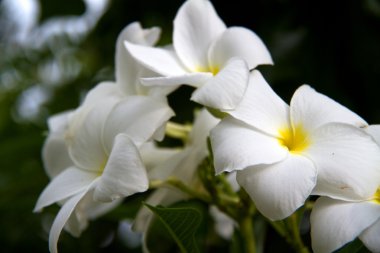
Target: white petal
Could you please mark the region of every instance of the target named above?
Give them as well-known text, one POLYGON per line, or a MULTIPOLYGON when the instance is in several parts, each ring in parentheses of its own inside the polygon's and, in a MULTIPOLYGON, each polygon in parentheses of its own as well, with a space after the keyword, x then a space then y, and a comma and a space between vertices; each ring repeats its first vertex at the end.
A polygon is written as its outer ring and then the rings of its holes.
POLYGON ((141 82, 143 85, 150 86, 178 86, 182 84, 184 84, 195 87, 200 87, 213 77, 212 73, 206 72, 199 72, 195 73, 188 73, 181 75, 177 76, 157 77, 145 78, 141 78, 141 82))
POLYGON ((68 126, 69 120, 73 112, 73 110, 69 110, 52 116, 48 118, 48 124, 49 132, 56 135, 56 134, 63 137, 64 133, 68 126))
POLYGON ((316 182, 317 174, 316 168, 310 160, 304 157, 296 155, 290 155, 281 162, 269 165, 261 165, 253 166, 241 171, 237 171, 237 181, 247 192, 251 197, 259 211, 265 216, 272 220, 278 220, 283 219, 289 216, 301 206, 303 205, 310 194, 316 182))
POLYGON ((230 110, 235 108, 242 100, 248 84, 249 74, 249 69, 244 60, 237 58, 232 58, 215 77, 210 79, 201 87, 196 90, 192 95, 191 100, 195 101, 205 106, 218 109, 225 110, 230 110))
POLYGON ((49 236, 49 251, 52 253, 57 253, 57 243, 61 232, 67 221, 78 203, 83 197, 86 193, 86 191, 84 190, 71 198, 63 205, 56 217, 51 228, 49 236))
POLYGON ((148 178, 142 161, 137 148, 133 142, 131 141, 129 137, 123 134, 120 134, 116 136, 114 145, 110 156, 99 181, 94 190, 94 200, 98 201, 107 202, 134 194, 134 193, 146 191, 148 188, 148 178))
MULTIPOLYGON (((367 248, 373 252, 380 252, 380 242, 379 238, 380 232, 380 216, 377 221, 368 228, 360 235, 360 239, 364 244, 367 248)), ((380 213, 380 211, 377 212, 380 213)))
POLYGON ((363 129, 372 136, 378 145, 380 145, 380 125, 369 125, 368 127, 364 128, 363 129))
POLYGON ((144 143, 139 149, 144 164, 148 171, 156 166, 160 165, 171 157, 181 151, 181 149, 177 148, 167 148, 159 147, 152 142, 148 142, 150 143, 144 143))
POLYGON ((309 149, 304 152, 314 163, 318 170, 318 182, 313 194, 348 200, 353 199, 360 199, 367 198, 373 195, 380 183, 380 151, 379 147, 368 134, 364 131, 351 125, 340 123, 330 123, 321 127, 314 132, 310 138, 311 143, 309 149))
POLYGON ((119 86, 112 82, 102 82, 97 85, 92 89, 88 92, 83 103, 82 103, 81 107, 87 106, 87 108, 92 108, 92 106, 96 105, 100 102, 99 101, 104 99, 105 98, 121 99, 124 95, 120 92, 119 86))
POLYGON ((267 64, 273 64, 271 56, 268 50, 262 41, 255 33, 250 30, 243 27, 230 27, 216 40, 212 44, 209 51, 209 58, 210 66, 223 66, 230 58, 235 57, 239 57, 244 59, 248 64, 249 69, 255 69, 258 65, 267 64))
POLYGON ((69 155, 68 150, 63 137, 58 137, 53 135, 49 135, 44 144, 42 151, 42 157, 45 170, 49 177, 52 178, 56 176, 60 173, 65 169, 73 165, 73 163, 69 155))
POLYGON ((124 45, 124 41, 128 41, 135 44, 141 45, 152 46, 158 39, 160 34, 160 30, 157 26, 149 29, 142 29, 140 22, 133 22, 123 29, 123 31, 119 34, 116 45, 115 61, 116 75, 116 80, 119 85, 124 92, 129 95, 133 95, 137 94, 136 86, 138 85, 140 75, 142 72, 142 66, 140 66, 130 54, 127 50, 124 45))
POLYGON ((138 45, 133 44, 126 41, 124 41, 125 46, 131 55, 141 64, 147 68, 164 76, 176 76, 185 74, 187 71, 182 65, 177 57, 173 51, 169 49, 163 48, 156 48, 138 45))
POLYGON ((271 164, 282 160, 287 156, 288 151, 280 145, 277 139, 267 135, 243 123, 232 118, 229 117, 224 119, 212 130, 210 135, 214 156, 214 160, 216 172, 218 174, 224 171, 242 170, 249 166, 261 164, 271 164))
POLYGON ((204 146, 205 149, 207 149, 207 138, 210 134, 211 129, 215 127, 220 121, 220 120, 216 118, 209 113, 207 109, 202 109, 196 116, 194 121, 193 128, 189 135, 189 139, 192 145, 199 146, 204 146))
POLYGON ((290 105, 290 114, 293 127, 301 123, 307 132, 309 132, 324 124, 331 122, 338 122, 350 124, 360 127, 368 126, 367 124, 363 119, 353 112, 326 96, 316 91, 308 85, 304 85, 297 89, 292 98, 290 105))
POLYGON ((234 230, 236 223, 233 219, 221 211, 215 206, 210 206, 210 207, 209 211, 211 216, 214 220, 215 221, 215 225, 214 225, 216 233, 224 239, 227 240, 231 240, 234 230))
POLYGON ((132 43, 141 45, 152 46, 157 43, 158 40, 160 36, 161 30, 159 27, 153 27, 144 29, 139 22, 133 22, 126 26, 119 35, 117 46, 121 45, 124 40, 126 40, 132 43))
POLYGON ((109 114, 105 124, 103 134, 104 144, 108 153, 112 147, 115 136, 120 133, 126 133, 135 143, 139 145, 152 137, 156 132, 174 113, 167 104, 144 96, 129 96, 129 97, 118 103, 109 114))
POLYGON ((45 207, 69 197, 82 191, 90 185, 94 181, 97 176, 96 174, 88 172, 73 167, 67 169, 53 179, 44 190, 41 194, 38 200, 34 209, 35 212, 41 211, 45 207))
POLYGON ((250 125, 254 126, 262 131, 275 136, 279 136, 279 129, 290 126, 289 119, 289 106, 272 90, 259 71, 255 70, 251 73, 247 90, 242 101, 235 110, 229 112, 229 114, 236 118, 245 122, 250 125))
POLYGON ((208 69, 208 58, 207 60, 208 49, 213 40, 214 40, 227 28, 223 22, 218 16, 214 8, 210 2, 205 0, 188 0, 180 7, 174 20, 173 43, 176 52, 181 61, 186 65, 189 70, 194 71, 199 68, 202 69, 208 69))
POLYGON ((380 205, 368 202, 348 202, 336 200, 324 197, 320 197, 315 203, 310 217, 311 225, 312 248, 315 253, 329 253, 341 247, 345 244, 353 240, 365 229, 375 222, 380 216, 380 205))
POLYGON ((107 160, 107 154, 104 149, 102 137, 103 128, 108 115, 117 102, 117 100, 113 98, 103 98, 95 104, 91 104, 91 106, 85 106, 79 109, 78 113, 73 118, 73 120, 69 130, 66 135, 66 139, 70 156, 73 161, 74 161, 75 165, 83 169, 96 172, 99 171, 107 160))

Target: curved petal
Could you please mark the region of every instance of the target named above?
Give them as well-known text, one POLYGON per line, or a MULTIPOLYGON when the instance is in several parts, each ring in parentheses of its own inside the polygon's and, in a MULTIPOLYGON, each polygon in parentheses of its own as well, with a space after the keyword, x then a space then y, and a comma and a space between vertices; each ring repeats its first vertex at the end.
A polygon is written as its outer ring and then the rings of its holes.
POLYGON ((148 171, 153 168, 161 164, 165 161, 169 159, 180 152, 182 150, 179 148, 167 148, 159 147, 152 142, 147 142, 149 143, 144 143, 139 149, 143 162, 148 171))
MULTIPOLYGON (((96 105, 102 100, 105 98, 110 99, 110 98, 117 99, 115 100, 120 99, 124 96, 121 92, 118 85, 117 85, 113 82, 101 82, 88 92, 83 103, 81 104, 80 108, 86 107, 88 108, 92 108, 92 106, 96 105)), ((78 113, 76 109, 75 114, 77 114, 78 113)))
POLYGON ((369 134, 373 137, 377 144, 380 145, 380 125, 370 125, 367 127, 362 129, 364 129, 369 134))
POLYGON ((216 173, 218 174, 224 171, 230 172, 236 170, 242 170, 249 166, 261 164, 270 164, 278 162, 286 158, 288 151, 280 145, 277 139, 267 135, 249 126, 230 117, 229 117, 222 120, 211 132, 210 138, 213 150, 216 173))
POLYGON ((140 22, 133 22, 124 28, 118 37, 116 45, 115 59, 116 77, 116 81, 124 92, 128 95, 133 95, 137 94, 136 85, 138 85, 140 75, 142 66, 139 66, 135 60, 130 54, 127 50, 124 45, 124 41, 128 41, 132 43, 140 45, 153 46, 157 41, 159 37, 160 33, 160 29, 157 27, 153 27, 149 29, 142 29, 140 22))
MULTIPOLYGON (((380 216, 375 223, 365 230, 363 232, 360 236, 360 239, 364 244, 367 248, 373 252, 379 252, 380 250, 380 242, 379 238, 380 232, 380 216)), ((380 213, 380 211, 377 212, 380 213)))
POLYGON ((237 181, 247 192, 254 202, 259 211, 265 216, 272 220, 278 220, 283 219, 289 216, 305 203, 312 190, 315 185, 317 176, 317 170, 311 161, 304 157, 296 155, 290 155, 281 162, 269 165, 261 165, 253 166, 241 171, 237 171, 237 181))
POLYGON ((380 216, 380 205, 375 204, 368 202, 348 202, 336 200, 325 197, 320 197, 315 203, 310 217, 311 225, 312 250, 317 253, 329 253, 341 247, 345 244, 353 240, 365 229, 375 222, 380 216))
POLYGON ((124 45, 132 56, 141 64, 147 68, 155 72, 164 76, 176 76, 185 74, 187 71, 182 65, 177 57, 173 51, 169 49, 165 48, 157 48, 138 45, 133 44, 128 42, 129 41, 124 41, 124 45))
POLYGON ((224 110, 230 110, 235 108, 242 100, 248 84, 249 70, 244 60, 237 58, 232 58, 226 65, 214 78, 210 78, 204 85, 193 92, 191 99, 192 100, 209 107, 224 110))
POLYGON ((104 149, 102 137, 103 127, 110 112, 118 101, 113 98, 103 98, 95 104, 91 106, 86 106, 78 109, 78 112, 73 119, 72 123, 69 130, 66 135, 66 139, 70 156, 77 167, 95 172, 99 171, 107 160, 107 154, 104 149))
POLYGON ((60 234, 62 230, 79 201, 80 201, 87 192, 88 191, 84 190, 71 198, 63 205, 56 217, 51 228, 49 236, 49 251, 52 253, 57 253, 57 244, 60 234))
POLYGON ((128 136, 120 134, 115 137, 115 142, 107 163, 101 176, 94 190, 94 200, 104 202, 112 201, 119 198, 128 196, 138 192, 142 192, 148 190, 148 178, 144 166, 137 148, 128 136))
POLYGON ((52 178, 56 176, 60 173, 65 169, 73 165, 73 163, 69 155, 67 147, 63 137, 53 136, 55 135, 49 135, 45 141, 42 150, 42 158, 45 170, 49 177, 52 178))
POLYGON ((56 134, 63 137, 64 136, 64 132, 67 128, 68 126, 69 120, 74 111, 73 110, 69 110, 61 113, 56 114, 48 118, 48 126, 50 134, 56 134))
POLYGON ((218 16, 210 1, 205 0, 188 0, 180 7, 174 20, 173 39, 173 45, 178 56, 188 69, 195 72, 199 69, 208 69, 209 66, 207 56, 209 47, 213 40, 214 40, 225 31, 226 27, 222 20, 218 16))
POLYGON ((95 180, 98 175, 75 168, 76 167, 72 167, 67 169, 53 179, 44 190, 41 194, 38 200, 34 209, 34 213, 40 211, 45 207, 62 200, 67 198, 84 190, 95 180))
MULTIPOLYGON (((143 85, 151 87, 152 86, 178 86, 182 84, 184 84, 195 87, 200 87, 213 77, 212 73, 206 72, 198 72, 194 73, 186 73, 178 76, 156 77, 145 78, 141 78, 141 82, 143 85)), ((161 89, 164 87, 160 87, 161 89)))
POLYGON ((112 147, 115 136, 120 133, 123 133, 127 135, 138 145, 150 139, 156 132, 174 113, 167 104, 161 101, 158 101, 148 97, 142 96, 129 96, 129 97, 118 103, 109 114, 107 119, 106 119, 103 131, 103 140, 107 153, 109 153, 112 147))
POLYGON ((290 108, 290 114, 293 127, 302 124, 306 131, 310 132, 326 123, 333 122, 345 123, 360 127, 364 127, 368 125, 363 119, 353 112, 326 96, 315 91, 314 89, 307 85, 303 85, 298 88, 291 99, 290 108))
POLYGON ((311 143, 305 153, 314 163, 318 170, 318 182, 313 194, 348 200, 356 200, 365 199, 372 196, 380 184, 380 151, 379 147, 370 136, 362 130, 351 125, 340 123, 331 123, 323 126, 316 130, 310 138, 311 143))
POLYGON ((264 132, 276 137, 280 137, 279 133, 279 129, 290 126, 289 119, 289 106, 272 90, 259 71, 254 70, 250 75, 248 87, 243 99, 236 109, 228 113, 237 119, 241 120, 248 124, 257 128, 264 132))
POLYGON ((209 54, 209 62, 210 66, 223 66, 230 58, 235 57, 239 57, 245 60, 248 64, 249 69, 255 69, 258 65, 267 64, 273 64, 271 56, 268 50, 260 38, 252 31, 243 27, 231 27, 226 30, 222 34, 218 39, 214 41, 210 47, 209 54))

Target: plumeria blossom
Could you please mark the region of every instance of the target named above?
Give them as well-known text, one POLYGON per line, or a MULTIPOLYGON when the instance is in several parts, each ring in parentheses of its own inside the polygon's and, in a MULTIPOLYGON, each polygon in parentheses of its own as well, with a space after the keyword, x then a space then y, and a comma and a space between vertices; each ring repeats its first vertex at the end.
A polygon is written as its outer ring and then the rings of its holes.
POLYGON ((226 171, 237 171, 237 181, 250 195, 260 212, 272 220, 282 219, 293 213, 298 207, 302 206, 310 194, 322 195, 344 200, 357 200, 369 198, 375 193, 380 181, 380 149, 369 134, 360 127, 366 127, 367 123, 357 115, 331 99, 317 92, 308 85, 304 85, 297 89, 292 98, 289 106, 275 94, 258 71, 252 71, 250 78, 250 82, 244 98, 237 108, 212 131, 211 138, 215 161, 215 167, 217 174, 226 171))
POLYGON ((242 98, 248 83, 249 70, 261 64, 272 64, 272 59, 267 49, 259 37, 251 31, 242 27, 233 27, 227 28, 224 22, 220 19, 211 3, 206 0, 187 0, 180 8, 174 20, 173 45, 161 48, 138 45, 126 41, 125 44, 127 49, 136 60, 148 68, 162 75, 162 77, 143 78, 142 82, 146 85, 177 86, 183 84, 190 85, 198 89, 193 93, 191 99, 205 106, 225 110, 229 110, 235 108, 242 98))
MULTIPOLYGON (((56 244, 61 231, 75 209, 90 195, 94 201, 103 202, 111 202, 115 200, 135 193, 144 191, 148 189, 148 178, 138 150, 139 146, 151 138, 159 127, 170 118, 173 114, 166 104, 143 96, 131 96, 127 99, 120 97, 120 93, 108 94, 97 104, 92 100, 101 96, 96 93, 103 92, 101 84, 89 93, 83 105, 71 117, 65 135, 65 140, 67 144, 68 153, 73 163, 71 167, 67 168, 57 175, 44 190, 36 204, 35 211, 39 211, 46 206, 57 202, 65 201, 52 226, 49 239, 49 247, 52 252, 56 252, 56 244)), ((71 231, 75 231, 71 224, 71 231)), ((74 217, 73 219, 80 219, 80 217, 74 217)), ((84 223, 78 221, 79 225, 84 223)), ((77 231, 81 231, 80 226, 77 231)))
MULTIPOLYGON (((174 177, 180 180, 186 184, 194 187, 199 186, 196 170, 200 164, 208 155, 207 142, 207 138, 211 129, 218 123, 218 120, 209 114, 208 111, 203 109, 196 118, 192 131, 190 132, 187 144, 184 149, 170 156, 167 160, 151 169, 149 172, 149 176, 150 180, 165 180, 170 177, 174 177)), ((145 201, 151 205, 162 205, 167 206, 181 200, 187 199, 189 197, 180 191, 172 188, 159 188, 145 201)), ((146 243, 146 236, 153 217, 153 213, 144 207, 139 212, 136 217, 134 228, 136 230, 143 233, 144 241, 144 252, 149 252, 146 243)))
MULTIPOLYGON (((371 252, 380 252, 380 243, 379 239, 380 231, 380 185, 374 195, 366 200, 351 202, 324 197, 320 197, 314 204, 310 219, 311 223, 311 234, 313 251, 317 253, 325 253, 332 252, 358 237, 371 252)), ((379 145, 380 143, 380 125, 369 125, 366 129, 374 138, 379 145)))

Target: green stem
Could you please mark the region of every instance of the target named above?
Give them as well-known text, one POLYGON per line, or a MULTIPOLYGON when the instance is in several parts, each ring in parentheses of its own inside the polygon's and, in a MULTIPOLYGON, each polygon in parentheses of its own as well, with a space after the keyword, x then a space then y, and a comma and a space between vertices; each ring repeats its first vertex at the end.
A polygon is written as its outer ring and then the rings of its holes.
POLYGON ((289 217, 290 221, 292 236, 292 244, 297 253, 309 253, 309 251, 307 247, 304 244, 300 235, 298 220, 297 213, 294 213, 289 217))
POLYGON ((167 186, 171 186, 176 188, 184 193, 188 194, 190 196, 198 199, 203 201, 207 203, 211 203, 212 201, 212 197, 207 194, 202 192, 196 191, 191 188, 183 182, 180 180, 174 177, 170 177, 165 181, 156 180, 150 182, 150 188, 157 188, 167 186))
POLYGON ((166 128, 165 132, 167 136, 185 141, 188 139, 188 136, 190 132, 192 129, 191 125, 184 125, 177 123, 173 122, 169 122, 166 124, 166 128))
POLYGON ((256 244, 255 239, 253 226, 252 217, 251 215, 246 215, 240 222, 240 228, 243 239, 245 246, 246 253, 255 253, 256 251, 256 244))

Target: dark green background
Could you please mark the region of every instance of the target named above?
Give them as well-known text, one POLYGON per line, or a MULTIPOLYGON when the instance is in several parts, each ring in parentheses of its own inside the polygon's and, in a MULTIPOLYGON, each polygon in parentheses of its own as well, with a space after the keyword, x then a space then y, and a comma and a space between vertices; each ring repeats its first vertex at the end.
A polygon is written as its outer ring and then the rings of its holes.
MULTIPOLYGON (((259 0, 254 1, 234 0, 232 1, 213 1, 216 10, 228 26, 244 26, 253 30, 262 38, 272 55, 275 65, 260 67, 268 81, 277 93, 288 102, 297 87, 305 83, 345 105, 360 115, 371 124, 380 123, 380 95, 380 0, 346 1, 315 1, 259 0)), ((43 113, 31 122, 18 119, 15 107, 21 92, 39 81, 35 73, 39 63, 54 56, 49 48, 38 50, 23 50, 15 57, 10 58, 4 57, 4 50, 16 50, 3 37, 0 42, 0 74, 17 69, 23 74, 13 90, 0 90, 0 252, 48 252, 47 232, 43 228, 43 221, 51 220, 58 207, 50 207, 45 214, 33 214, 32 210, 39 195, 48 182, 40 158, 41 149, 46 133, 46 120, 48 116, 77 106, 86 91, 100 81, 113 79, 115 41, 122 28, 133 21, 140 20, 145 27, 155 25, 163 27, 162 44, 169 43, 171 39, 172 20, 182 1, 175 0, 147 1, 136 1, 114 0, 95 28, 81 44, 69 43, 74 49, 72 54, 82 63, 82 70, 79 76, 72 80, 65 81, 63 85, 51 88, 52 100, 43 105, 43 113)), ((111 244, 105 247, 100 246, 110 232, 114 231, 120 217, 133 215, 135 205, 130 204, 131 208, 124 207, 91 224, 80 239, 74 239, 66 233, 62 234, 59 246, 60 252, 129 252, 117 238, 111 244)), ((41 0, 42 8, 41 23, 54 16, 79 15, 84 11, 84 4, 80 1, 57 1, 41 0)), ((178 115, 177 121, 185 121, 191 119, 191 109, 185 109, 195 105, 188 102, 190 89, 182 88, 170 97, 170 101, 178 115)), ((266 242, 267 252, 292 251, 270 230, 266 242)), ((141 199, 138 195, 132 202, 138 204, 141 199)))

